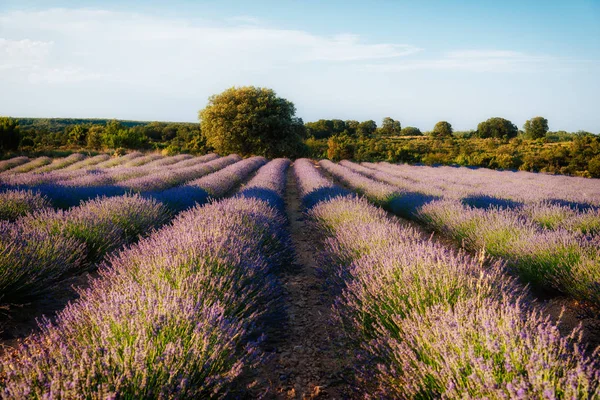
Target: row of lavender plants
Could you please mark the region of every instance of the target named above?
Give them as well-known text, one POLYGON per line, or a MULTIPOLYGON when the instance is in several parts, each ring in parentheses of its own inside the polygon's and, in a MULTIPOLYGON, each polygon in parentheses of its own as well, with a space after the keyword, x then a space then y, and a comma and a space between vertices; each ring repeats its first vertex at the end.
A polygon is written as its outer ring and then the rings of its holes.
MULTIPOLYGON (((294 170, 303 196, 311 206, 306 213, 313 229, 323 236, 323 262, 334 289, 338 294, 334 305, 336 326, 343 332, 348 343, 358 349, 355 369, 359 386, 368 396, 376 398, 482 398, 505 399, 543 398, 548 399, 597 398, 600 394, 600 365, 597 360, 598 350, 589 356, 585 354, 577 331, 562 337, 557 326, 544 316, 529 298, 527 291, 504 272, 502 264, 496 263, 484 267, 479 260, 461 252, 454 252, 423 237, 412 228, 402 225, 363 198, 340 194, 336 198, 326 194, 319 202, 312 193, 330 185, 307 159, 294 162, 294 170)), ((368 193, 368 183, 354 178, 363 192, 368 193)), ((374 199, 381 199, 381 186, 375 184, 374 199)), ((352 175, 345 173, 345 182, 353 181, 352 175)))
POLYGON ((207 200, 210 198, 219 198, 226 195, 237 186, 241 184, 247 177, 268 161, 263 157, 255 156, 239 161, 220 170, 211 174, 190 181, 183 185, 175 187, 156 193, 150 193, 148 194, 167 204, 174 209, 180 210, 188 208, 194 204, 199 197, 207 200))
POLYGON ((14 157, 9 159, 0 161, 0 172, 3 172, 10 169, 15 167, 26 163, 29 162, 29 158, 25 156, 17 156, 19 157, 14 157))
MULTIPOLYGON (((161 197, 160 191, 143 197, 138 194, 110 197, 99 197, 67 210, 54 210, 50 208, 25 215, 13 223, 2 222, 2 242, 0 246, 0 299, 4 302, 17 300, 41 294, 66 276, 89 269, 107 253, 137 239, 139 235, 146 234, 168 221, 174 214, 182 209, 207 201, 208 197, 204 191, 199 195, 188 194, 186 198, 186 206, 169 207, 171 203, 164 204, 156 199, 161 197)), ((260 166, 251 159, 236 163, 217 173, 220 181, 228 188, 232 188, 260 166)), ((222 189, 219 193, 212 193, 213 197, 221 197, 228 191, 222 189)))
MULTIPOLYGON (((90 185, 107 184, 137 176, 146 175, 155 171, 162 167, 187 160, 192 156, 184 155, 179 156, 165 157, 145 164, 141 166, 121 166, 110 168, 100 168, 85 162, 94 158, 86 159, 76 163, 71 164, 71 166, 80 166, 77 168, 54 169, 50 171, 39 171, 39 169, 30 172, 18 174, 9 174, 8 172, 0 176, 0 181, 3 185, 22 186, 32 186, 44 184, 69 184, 74 181, 79 181, 83 184, 90 185)), ((196 157, 196 161, 201 162, 208 161, 218 156, 211 154, 200 157, 196 157)))
POLYGON ((44 293, 56 283, 66 277, 89 269, 107 253, 132 241, 139 235, 165 223, 169 217, 168 211, 163 205, 152 199, 145 199, 137 195, 127 195, 108 198, 98 198, 84 203, 67 211, 48 209, 29 214, 12 223, 4 222, 0 224, 0 302, 4 304, 19 302, 44 293))
POLYGON ((87 171, 78 170, 68 171, 56 171, 44 174, 22 174, 11 179, 6 177, 1 181, 12 184, 6 188, 17 187, 33 188, 34 192, 39 192, 50 198, 56 207, 66 208, 76 205, 81 201, 93 198, 101 195, 108 196, 122 195, 129 192, 159 191, 213 172, 241 159, 236 155, 220 158, 214 154, 192 158, 175 156, 158 160, 168 165, 155 165, 147 167, 114 167, 105 171, 92 169, 87 171))
POLYGON ((289 249, 284 240, 285 220, 280 211, 267 202, 250 194, 247 190, 264 189, 280 195, 284 192, 287 161, 274 161, 261 169, 239 196, 196 207, 181 214, 171 224, 111 258, 101 269, 101 277, 93 282, 90 288, 81 293, 81 298, 61 312, 54 323, 46 321, 41 324, 42 332, 28 338, 14 351, 6 353, 0 361, 0 388, 3 398, 197 398, 221 397, 231 390, 243 370, 254 366, 264 358, 256 342, 261 340, 261 321, 279 305, 280 290, 272 271, 284 258, 289 249))
POLYGON ((435 169, 428 167, 413 167, 383 163, 378 164, 364 163, 362 166, 343 160, 341 164, 364 174, 413 192, 433 195, 475 208, 494 209, 510 209, 521 218, 530 220, 547 229, 566 229, 583 236, 594 236, 600 233, 600 180, 539 175, 527 173, 527 179, 511 179, 510 173, 521 177, 520 173, 513 173, 482 170, 473 171, 463 168, 458 169, 446 167, 435 169), (482 175, 475 183, 470 179, 473 172, 482 175), (536 185, 536 181, 532 180, 532 176, 549 182, 536 185), (462 178, 457 173, 463 174, 462 178))
POLYGON ((600 305, 600 250, 597 239, 581 236, 565 229, 548 230, 510 210, 501 208, 483 209, 467 206, 452 200, 440 199, 434 196, 408 190, 400 186, 394 185, 394 180, 376 171, 354 164, 346 163, 339 165, 323 159, 319 164, 327 171, 350 187, 365 195, 371 200, 400 216, 416 219, 431 229, 440 232, 456 241, 456 243, 474 252, 483 251, 486 255, 506 261, 519 275, 526 282, 532 284, 534 288, 551 292, 556 291, 600 305))
POLYGON ((507 200, 518 203, 528 203, 544 201, 550 201, 560 204, 568 204, 574 207, 581 206, 600 206, 600 180, 575 177, 559 176, 526 172, 499 171, 482 168, 478 169, 447 167, 412 166, 403 164, 397 165, 383 162, 378 164, 364 163, 362 165, 389 172, 418 184, 436 187, 445 192, 459 192, 462 196, 477 195, 485 195, 500 200, 507 200))

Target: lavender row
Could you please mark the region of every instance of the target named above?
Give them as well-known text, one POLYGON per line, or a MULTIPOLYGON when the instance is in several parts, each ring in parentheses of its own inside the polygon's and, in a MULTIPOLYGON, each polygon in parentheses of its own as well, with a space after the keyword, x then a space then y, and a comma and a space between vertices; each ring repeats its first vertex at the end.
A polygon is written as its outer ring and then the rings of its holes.
POLYGON ((99 154, 99 155, 87 158, 73 164, 64 168, 63 171, 72 171, 96 166, 101 163, 110 160, 111 157, 107 154, 99 154))
MULTIPOLYGON (((88 268, 110 251, 134 240, 140 235, 163 224, 177 211, 208 200, 207 192, 201 189, 200 192, 186 192, 185 207, 181 206, 181 199, 173 198, 178 192, 168 193, 165 197, 164 192, 147 193, 143 198, 136 194, 108 198, 101 197, 65 211, 46 210, 27 215, 13 224, 6 224, 4 241, 0 247, 3 251, 4 258, 0 260, 0 298, 16 298, 37 295, 42 292, 63 276, 79 272, 88 268), (163 205, 159 200, 166 201, 163 205)), ((233 182, 238 182, 250 173, 250 169, 258 169, 257 160, 250 159, 240 162, 236 168, 229 169, 227 175, 221 174, 220 179, 225 179, 229 176, 233 182)), ((222 165, 213 165, 210 171, 223 166, 222 160, 228 159, 227 163, 235 162, 240 157, 235 155, 218 159, 222 165)))
POLYGON ((294 170, 296 174, 300 174, 306 178, 298 181, 299 189, 303 203, 306 208, 310 208, 315 204, 325 199, 340 196, 348 195, 350 193, 334 184, 331 180, 327 179, 321 174, 317 170, 312 162, 308 159, 299 159, 294 162, 294 170))
MULTIPOLYGON (((285 220, 279 212, 262 200, 245 197, 236 197, 189 210, 183 213, 170 225, 111 258, 102 268, 100 278, 81 294, 81 298, 59 314, 54 324, 47 321, 42 324, 42 333, 29 338, 14 351, 6 354, 0 363, 2 398, 47 397, 74 398, 188 398, 220 397, 226 394, 244 369, 253 367, 262 360, 262 355, 252 337, 259 337, 263 318, 277 307, 280 291, 271 270, 280 263, 288 249, 278 238, 283 237, 285 220)), ((280 174, 272 177, 278 182, 284 182, 284 170, 280 168, 280 174)))
POLYGON ((143 152, 135 151, 125 155, 107 160, 96 165, 97 168, 111 168, 116 166, 123 165, 127 163, 136 158, 143 156, 143 152))
POLYGON ((575 177, 557 176, 519 171, 519 172, 489 170, 484 168, 478 169, 443 167, 430 167, 388 164, 384 163, 372 164, 364 163, 363 165, 392 173, 403 177, 412 179, 424 185, 435 185, 443 188, 448 192, 460 191, 465 195, 483 195, 493 198, 509 200, 518 203, 526 204, 533 202, 548 201, 560 204, 568 204, 573 207, 579 207, 600 206, 600 180, 575 177))
POLYGON ((29 173, 37 173, 48 172, 56 170, 62 169, 78 162, 84 161, 87 157, 80 153, 75 153, 63 158, 54 159, 50 164, 33 170, 29 173))
POLYGON ((106 155, 99 156, 81 160, 82 155, 75 154, 64 159, 57 159, 47 166, 25 173, 10 175, 2 177, 2 184, 10 186, 35 186, 43 184, 56 184, 69 186, 78 185, 82 186, 105 185, 139 176, 147 175, 151 173, 182 167, 180 163, 191 160, 194 164, 186 164, 187 166, 217 158, 218 156, 214 154, 193 158, 189 155, 181 155, 161 158, 138 167, 119 167, 108 169, 101 169, 94 165, 106 159, 106 155), (61 168, 68 165, 72 167, 61 168), (88 167, 84 170, 79 169, 88 167))
MULTIPOLYGON (((484 269, 478 260, 463 253, 455 253, 423 238, 413 229, 402 226, 388 218, 385 212, 360 198, 341 196, 317 202, 307 213, 314 230, 324 236, 324 261, 334 289, 339 294, 334 306, 336 326, 343 332, 348 343, 358 347, 356 370, 358 382, 368 396, 378 398, 592 398, 600 396, 600 365, 594 359, 598 353, 589 357, 584 354, 577 331, 562 337, 557 326, 542 316, 534 304, 529 304, 526 291, 503 272, 502 265, 497 263, 484 269)), ((317 170, 306 173, 309 165, 294 170, 301 187, 310 187, 317 170)))
POLYGON ((24 156, 17 156, 19 157, 14 157, 6 160, 0 161, 0 172, 3 172, 10 169, 15 167, 26 163, 29 162, 29 158, 24 156))
POLYGON ((30 190, 8 190, 0 193, 0 221, 13 221, 20 217, 33 212, 52 208, 52 203, 47 197, 37 192, 30 190))
POLYGON ((166 207, 152 199, 145 199, 136 194, 110 198, 98 198, 66 211, 47 209, 29 214, 12 223, 2 222, 0 226, 0 299, 2 303, 19 301, 41 294, 65 276, 76 274, 88 269, 103 258, 105 254, 135 240, 140 236, 168 221, 170 214, 166 207))
POLYGON ((471 251, 483 251, 489 256, 503 259, 515 270, 524 281, 532 284, 534 288, 565 293, 577 299, 586 300, 600 306, 600 248, 596 242, 580 237, 565 229, 559 228, 552 230, 540 229, 538 224, 522 218, 510 210, 497 209, 489 210, 476 209, 451 201, 438 200, 424 205, 419 212, 419 220, 424 222, 428 227, 444 234, 471 251))
POLYGON ((386 204, 399 195, 399 189, 393 186, 382 182, 374 181, 343 166, 334 163, 328 160, 319 160, 319 166, 329 173, 333 175, 346 185, 351 187, 356 191, 367 196, 374 201, 381 205, 386 204))
POLYGON ((212 172, 239 159, 239 157, 227 158, 223 161, 205 162, 217 158, 213 153, 208 155, 194 158, 197 167, 178 168, 179 162, 163 167, 114 167, 110 169, 90 170, 58 171, 42 174, 22 174, 3 178, 3 182, 7 188, 14 187, 30 187, 50 198, 57 207, 66 208, 76 205, 82 201, 102 195, 107 196, 122 195, 130 191, 154 191, 180 184, 187 179, 193 179, 204 174, 212 172), (138 176, 140 181, 130 177, 138 176), (182 179, 173 179, 177 177, 182 179))
MULTIPOLYGON (((510 209, 524 218, 529 218, 544 228, 553 229, 561 227, 583 235, 595 235, 600 233, 600 206, 594 193, 600 194, 600 189, 593 189, 595 180, 585 179, 586 187, 579 187, 576 192, 566 191, 564 187, 537 185, 529 179, 518 184, 513 180, 498 175, 494 179, 484 175, 481 182, 469 183, 466 178, 461 181, 459 176, 449 180, 446 175, 449 167, 441 168, 436 176, 432 171, 423 175, 417 167, 411 167, 410 171, 418 172, 409 176, 408 171, 403 171, 408 167, 391 165, 386 163, 377 164, 367 163, 360 165, 343 160, 341 164, 355 171, 370 177, 396 186, 419 195, 453 200, 473 207, 486 209, 501 208, 510 209)), ((545 176, 541 175, 540 180, 545 176)))
MULTIPOLYGON (((566 293, 575 298, 592 302, 600 306, 600 249, 595 241, 561 228, 553 230, 541 229, 539 225, 511 210, 498 208, 484 209, 473 208, 451 200, 438 200, 419 193, 400 191, 395 196, 390 196, 386 202, 381 202, 380 189, 382 183, 370 179, 363 175, 360 180, 356 176, 360 174, 340 165, 327 170, 353 188, 358 189, 371 200, 398 215, 415 219, 429 227, 453 239, 460 245, 474 252, 482 251, 489 256, 499 258, 505 261, 517 272, 524 282, 530 283, 537 289, 566 293)), ((594 218, 589 225, 594 225, 594 218)))
POLYGON ((167 168, 162 168, 150 174, 122 181, 118 185, 137 192, 159 191, 167 189, 201 177, 225 167, 238 161, 242 158, 236 155, 232 155, 220 158, 215 154, 209 154, 204 156, 191 159, 184 159, 185 163, 183 166, 181 160, 167 168))
POLYGON ((122 165, 125 167, 137 167, 150 163, 154 161, 163 159, 163 156, 162 156, 158 154, 147 154, 149 155, 145 155, 138 157, 136 157, 127 162, 122 165))
POLYGON ((22 164, 6 171, 2 174, 15 174, 28 172, 40 167, 50 164, 53 160, 51 158, 43 156, 44 157, 39 157, 22 164))
POLYGON ((240 184, 253 172, 266 163, 266 159, 262 157, 252 157, 237 162, 211 174, 205 176, 191 181, 184 185, 165 190, 157 193, 150 193, 150 195, 170 206, 168 207, 178 210, 183 210, 192 207, 200 198, 206 201, 210 198, 219 198, 224 196, 233 189, 240 184))
POLYGON ((284 197, 286 186, 286 173, 291 163, 289 159, 279 158, 271 161, 260 168, 255 176, 244 186, 237 196, 259 199, 264 201, 281 212, 284 213, 284 197))

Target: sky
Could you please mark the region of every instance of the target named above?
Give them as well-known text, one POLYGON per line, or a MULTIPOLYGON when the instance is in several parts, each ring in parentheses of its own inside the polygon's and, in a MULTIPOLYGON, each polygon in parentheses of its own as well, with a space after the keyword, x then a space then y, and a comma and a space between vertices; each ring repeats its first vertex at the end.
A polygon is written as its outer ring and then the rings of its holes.
POLYGON ((505 117, 521 128, 526 120, 537 115, 547 117, 551 130, 600 132, 600 0, 538 1, 387 1, 315 1, 311 0, 247 1, 104 1, 0 0, 0 116, 33 117, 112 118, 134 120, 197 121, 197 112, 207 105, 209 97, 230 87, 251 85, 271 88, 296 105, 296 115, 306 121, 332 118, 381 121, 385 116, 400 120, 403 126, 415 126, 429 131, 437 121, 446 120, 457 130, 475 129, 478 123, 490 117, 505 117))

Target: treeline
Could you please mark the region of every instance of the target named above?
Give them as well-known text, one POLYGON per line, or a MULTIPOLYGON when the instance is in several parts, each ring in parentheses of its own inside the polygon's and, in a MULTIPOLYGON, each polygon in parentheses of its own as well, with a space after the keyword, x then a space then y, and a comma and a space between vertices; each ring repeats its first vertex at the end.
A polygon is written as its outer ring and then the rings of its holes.
POLYGON ((308 155, 313 158, 327 158, 335 161, 345 159, 360 161, 386 161, 390 162, 432 165, 456 165, 560 174, 600 178, 600 136, 584 131, 572 133, 562 131, 550 132, 546 118, 536 117, 528 120, 520 131, 510 120, 495 117, 479 123, 476 130, 464 131, 455 131, 447 121, 440 121, 429 131, 422 132, 416 127, 402 127, 400 121, 385 117, 380 127, 372 120, 360 122, 352 120, 322 120, 306 123, 308 155))
POLYGON ((208 150, 198 123, 124 121, 100 119, 39 119, 29 118, 15 119, 3 117, 0 121, 0 149, 4 152, 8 151, 35 152, 57 149, 118 150, 122 149, 129 150, 162 150, 167 154, 176 154, 181 152, 192 153, 204 153, 208 150))
MULTIPOLYGON (((402 127, 400 121, 385 117, 380 127, 374 120, 363 121, 331 119, 304 123, 304 149, 288 157, 328 158, 332 160, 379 161, 415 163, 430 165, 457 165, 551 173, 600 178, 600 136, 582 131, 571 133, 563 131, 554 132, 548 131, 548 121, 541 117, 535 117, 525 123, 522 130, 504 118, 492 118, 479 124, 476 130, 455 132, 448 122, 440 121, 428 132, 412 126, 402 127)), ((5 157, 16 152, 29 153, 53 150, 123 151, 128 150, 160 150, 167 154, 188 153, 197 154, 215 150, 207 144, 198 123, 123 121, 95 119, 13 119, 0 117, 0 149, 5 157)))
POLYGON ((433 165, 455 165, 538 172, 600 178, 600 136, 583 134, 574 136, 570 141, 555 142, 517 138, 508 139, 488 138, 458 138, 453 136, 446 138, 417 137, 395 138, 376 137, 368 138, 354 138, 346 136, 333 136, 328 139, 308 139, 309 153, 311 158, 327 158, 334 161, 345 159, 360 161, 386 161, 394 163, 403 163, 433 165))

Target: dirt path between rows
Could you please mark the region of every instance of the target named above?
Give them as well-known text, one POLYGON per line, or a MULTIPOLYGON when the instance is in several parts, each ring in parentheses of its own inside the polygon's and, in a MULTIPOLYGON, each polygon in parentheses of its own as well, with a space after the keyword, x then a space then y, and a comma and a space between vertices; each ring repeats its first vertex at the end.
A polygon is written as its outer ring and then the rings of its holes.
POLYGON ((309 228, 304 218, 296 181, 290 167, 285 200, 290 233, 295 253, 295 262, 282 270, 279 277, 284 290, 284 300, 287 311, 287 321, 267 332, 268 340, 267 346, 272 346, 272 356, 256 373, 257 384, 253 391, 256 397, 287 399, 308 399, 312 398, 335 399, 353 398, 349 381, 350 377, 347 358, 343 356, 343 350, 335 338, 335 332, 330 320, 332 299, 325 286, 325 279, 319 276, 317 256, 319 239, 309 228))

